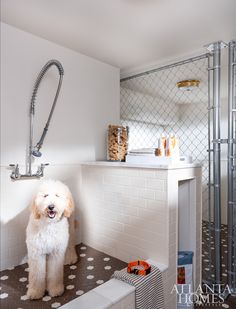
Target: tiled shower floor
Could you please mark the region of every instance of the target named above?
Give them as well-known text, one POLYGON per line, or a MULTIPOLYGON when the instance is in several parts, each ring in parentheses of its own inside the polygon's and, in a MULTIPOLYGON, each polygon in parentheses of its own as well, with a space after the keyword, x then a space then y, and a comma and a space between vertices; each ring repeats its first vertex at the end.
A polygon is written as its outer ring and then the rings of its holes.
POLYGON ((47 295, 46 294, 42 300, 28 300, 26 295, 28 280, 28 265, 24 264, 11 269, 5 270, 0 272, 0 309, 41 309, 58 308, 62 305, 83 294, 103 283, 109 280, 115 270, 120 270, 128 265, 126 263, 96 250, 84 244, 79 244, 76 248, 79 258, 76 264, 69 266, 65 266, 64 273, 64 277, 65 291, 63 295, 59 297, 52 298, 47 295))
MULTIPOLYGON (((209 282, 209 280, 213 280, 214 283, 214 235, 209 234, 208 222, 203 221, 202 226, 202 275, 203 281, 209 282), (212 263, 210 260, 210 252, 212 256, 212 263)), ((227 229, 227 225, 222 224, 221 227, 222 232, 221 235, 221 241, 222 263, 222 283, 225 284, 227 283, 227 229)), ((220 304, 202 305, 195 305, 195 309, 208 309, 225 308, 236 309, 236 297, 230 296, 225 300, 223 304, 219 305, 220 304)))
MULTIPOLYGON (((209 279, 214 280, 214 251, 215 253, 214 246, 214 236, 213 231, 211 236, 211 238, 209 233, 208 222, 204 221, 203 220, 202 227, 202 276, 203 280, 205 280, 209 281, 209 279), (212 262, 211 264, 210 257, 210 253, 212 256, 212 262)), ((227 225, 222 224, 221 227, 222 232, 221 235, 221 242, 222 262, 222 279, 223 283, 227 283, 227 225)))

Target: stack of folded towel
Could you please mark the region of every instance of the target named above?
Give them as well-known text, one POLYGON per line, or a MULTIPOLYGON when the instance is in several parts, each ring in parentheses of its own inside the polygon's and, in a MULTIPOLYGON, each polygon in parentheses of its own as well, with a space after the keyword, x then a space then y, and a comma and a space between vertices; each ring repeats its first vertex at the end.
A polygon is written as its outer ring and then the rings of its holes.
POLYGON ((149 275, 143 276, 128 273, 126 268, 120 271, 115 271, 112 277, 113 278, 123 281, 135 287, 135 295, 136 309, 165 309, 164 302, 164 297, 163 288, 162 275, 159 269, 155 266, 151 264, 151 271, 149 275))

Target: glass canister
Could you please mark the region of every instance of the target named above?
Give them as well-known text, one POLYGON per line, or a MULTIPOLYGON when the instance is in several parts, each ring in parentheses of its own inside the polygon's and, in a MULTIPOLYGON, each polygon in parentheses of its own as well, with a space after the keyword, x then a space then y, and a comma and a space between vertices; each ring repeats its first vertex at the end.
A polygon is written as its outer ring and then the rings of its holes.
POLYGON ((127 153, 128 149, 128 127, 126 127, 118 125, 109 125, 108 128, 107 149, 107 159, 111 161, 125 161, 125 157, 127 153))

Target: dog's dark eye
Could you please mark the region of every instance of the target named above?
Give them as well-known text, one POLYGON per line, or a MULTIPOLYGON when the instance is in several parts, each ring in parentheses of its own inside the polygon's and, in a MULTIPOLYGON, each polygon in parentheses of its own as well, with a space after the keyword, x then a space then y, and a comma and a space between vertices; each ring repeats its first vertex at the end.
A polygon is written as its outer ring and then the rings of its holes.
POLYGON ((45 198, 49 195, 47 194, 45 194, 44 197, 45 198))
POLYGON ((56 197, 60 197, 58 196, 60 195, 56 194, 55 193, 56 197))

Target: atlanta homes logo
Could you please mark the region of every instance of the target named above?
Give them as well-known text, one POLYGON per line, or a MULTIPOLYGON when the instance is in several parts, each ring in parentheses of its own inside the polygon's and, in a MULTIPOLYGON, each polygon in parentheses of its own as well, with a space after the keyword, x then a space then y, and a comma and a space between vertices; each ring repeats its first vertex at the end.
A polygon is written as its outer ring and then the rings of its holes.
POLYGON ((228 285, 219 284, 215 284, 210 286, 206 284, 201 285, 200 284, 194 292, 192 289, 192 285, 190 284, 175 284, 171 292, 171 294, 176 293, 177 297, 177 303, 182 304, 184 304, 188 306, 192 306, 193 304, 198 305, 210 305, 208 304, 215 305, 215 306, 220 305, 224 303, 224 296, 227 295, 232 294, 228 285))

